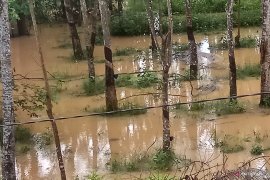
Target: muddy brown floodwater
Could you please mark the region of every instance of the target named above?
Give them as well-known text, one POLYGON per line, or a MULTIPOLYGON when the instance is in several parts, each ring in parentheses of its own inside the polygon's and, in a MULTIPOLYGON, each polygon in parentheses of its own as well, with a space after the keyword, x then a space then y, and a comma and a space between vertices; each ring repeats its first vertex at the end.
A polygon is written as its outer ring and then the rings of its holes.
MULTIPOLYGON (((162 139, 162 121, 160 109, 151 109, 145 115, 117 117, 104 117, 98 116, 65 120, 57 122, 68 180, 77 178, 83 179, 94 170, 103 175, 105 179, 121 179, 120 176, 111 175, 106 166, 111 158, 128 158, 135 154, 143 153, 156 140, 152 150, 160 146, 162 139)), ((206 160, 212 157, 218 157, 214 163, 222 162, 220 150, 214 147, 213 132, 216 128, 217 137, 222 137, 227 134, 234 135, 241 138, 252 137, 255 131, 267 135, 270 131, 269 110, 262 110, 257 107, 259 97, 251 97, 242 100, 248 104, 246 113, 236 115, 216 116, 209 116, 200 115, 194 116, 171 110, 171 132, 174 137, 173 148, 178 155, 183 155, 194 160, 206 160)), ((192 82, 194 93, 200 95, 195 98, 191 96, 191 87, 189 82, 183 83, 179 86, 171 86, 170 93, 182 95, 186 97, 171 97, 171 103, 218 97, 228 97, 229 90, 227 78, 228 74, 228 64, 227 51, 209 51, 209 43, 217 42, 222 34, 205 35, 197 33, 196 40, 201 43, 199 50, 201 68, 199 72, 202 78, 196 82, 192 82)), ((48 71, 53 74, 58 73, 78 77, 87 74, 87 65, 86 61, 74 62, 68 59, 72 52, 70 48, 56 48, 62 44, 68 42, 68 28, 64 25, 51 26, 41 25, 40 30, 43 51, 48 71)), ((27 154, 17 154, 17 170, 19 179, 60 179, 57 161, 54 146, 42 148, 34 146, 27 154)), ((56 117, 87 113, 83 109, 88 106, 94 108, 104 105, 104 95, 92 96, 92 97, 80 95, 82 91, 82 80, 68 82, 63 84, 64 89, 60 94, 53 108, 56 117)), ((21 74, 30 77, 42 77, 41 68, 38 60, 33 36, 12 38, 12 62, 16 74, 21 74)), ((160 64, 154 59, 143 57, 136 59, 132 56, 127 57, 120 57, 124 60, 114 62, 116 72, 136 72, 144 69, 159 70, 160 64)), ((150 43, 148 36, 140 36, 136 37, 112 37, 112 45, 113 49, 119 48, 132 47, 140 49, 147 49, 150 43)), ((243 65, 247 63, 259 63, 259 50, 255 48, 242 48, 235 51, 237 65, 243 65)), ((253 78, 248 78, 237 81, 239 95, 259 92, 259 79, 253 78)), ((250 143, 243 152, 228 154, 228 161, 227 166, 232 169, 242 162, 252 157, 249 152, 250 148, 250 143)), ((135 97, 127 100, 148 106, 161 104, 160 98, 149 95, 135 97)), ((156 92, 156 88, 141 89, 117 88, 118 99, 132 95, 147 92, 156 92)), ((39 123, 25 126, 30 128, 33 133, 45 132, 51 125, 47 123, 39 123)), ((184 61, 174 59, 170 72, 180 73, 186 66, 184 61)), ((241 29, 241 37, 254 36, 259 36, 259 28, 241 29)), ((103 46, 97 46, 95 50, 95 60, 103 59, 103 46)), ((174 35, 174 42, 187 43, 186 34, 174 35)), ((100 75, 104 74, 104 63, 96 63, 96 74, 100 75)), ((31 119, 23 112, 17 111, 17 120, 24 121, 31 119)), ((42 85, 41 81, 25 80, 24 82, 42 85)), ((46 112, 38 112, 41 118, 46 118, 46 112)), ((261 162, 256 163, 259 167, 261 162)), ((265 155, 269 154, 266 150, 265 155)))

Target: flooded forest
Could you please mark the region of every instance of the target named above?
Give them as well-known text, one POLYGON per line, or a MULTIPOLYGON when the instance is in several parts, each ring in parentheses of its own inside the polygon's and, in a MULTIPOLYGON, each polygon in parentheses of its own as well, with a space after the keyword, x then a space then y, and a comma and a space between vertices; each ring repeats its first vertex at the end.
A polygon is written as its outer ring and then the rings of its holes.
POLYGON ((0 54, 2 105, 0 129, 1 147, 1 180, 35 180, 39 179, 50 180, 64 179, 89 180, 116 180, 120 179, 149 180, 203 180, 270 179, 270 8, 270 0, 26 0, 0 0, 0 54))

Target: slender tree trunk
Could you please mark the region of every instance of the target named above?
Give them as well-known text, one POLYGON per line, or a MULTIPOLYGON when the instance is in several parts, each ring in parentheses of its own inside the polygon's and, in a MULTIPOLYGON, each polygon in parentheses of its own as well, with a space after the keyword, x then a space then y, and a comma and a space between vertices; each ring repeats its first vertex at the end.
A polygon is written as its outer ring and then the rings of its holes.
POLYGON ((0 0, 0 53, 2 81, 3 97, 2 109, 3 115, 3 136, 2 159, 2 179, 7 180, 16 180, 15 163, 15 144, 14 127, 7 125, 14 123, 14 115, 13 92, 13 82, 11 62, 10 45, 10 30, 8 12, 8 0, 0 0))
POLYGON ((157 47, 156 43, 154 39, 154 35, 150 32, 151 40, 151 46, 152 54, 156 53, 157 49, 157 47))
POLYGON ((187 30, 187 34, 189 43, 190 57, 190 80, 197 79, 198 73, 198 62, 197 51, 197 47, 193 31, 192 20, 192 19, 191 0, 185 0, 185 12, 186 16, 187 30))
POLYGON ((66 179, 66 177, 63 159, 62 157, 60 141, 59 137, 58 130, 56 123, 54 119, 52 108, 52 104, 51 95, 47 74, 47 72, 40 43, 38 31, 34 12, 33 0, 29 0, 29 6, 32 19, 33 26, 36 39, 36 45, 38 49, 39 58, 41 63, 43 75, 44 77, 45 86, 46 94, 46 103, 47 113, 48 117, 52 120, 51 123, 54 136, 55 143, 57 155, 59 166, 60 171, 61 175, 61 179, 64 180, 66 179))
POLYGON ((240 41, 240 36, 241 38, 240 31, 240 11, 241 9, 240 4, 241 6, 240 0, 238 0, 238 11, 237 24, 238 28, 237 26, 237 36, 235 38, 235 45, 236 47, 240 47, 241 46, 240 41))
POLYGON ((113 10, 113 0, 107 0, 109 9, 112 13, 113 10))
POLYGON ((154 21, 154 17, 152 7, 152 0, 145 0, 146 8, 146 10, 148 18, 149 25, 151 33, 152 45, 154 44, 155 45, 157 50, 160 51, 160 48, 158 43, 157 36, 155 32, 154 21))
POLYGON ((88 64, 88 74, 89 78, 94 79, 95 79, 95 75, 94 56, 94 52, 96 35, 96 31, 98 4, 98 0, 94 0, 94 7, 90 7, 90 11, 88 14, 87 10, 86 1, 84 0, 80 0, 82 14, 83 16, 83 21, 85 32, 86 39, 85 40, 86 48, 86 52, 88 64))
POLYGON ((81 45, 79 36, 77 30, 76 25, 74 20, 74 16, 72 8, 71 0, 64 0, 64 3, 66 12, 67 20, 69 27, 71 35, 72 43, 73 47, 74 57, 79 60, 83 59, 83 51, 81 45))
POLYGON ((171 65, 172 57, 172 40, 173 26, 172 15, 171 4, 171 0, 167 0, 168 16, 168 32, 162 39, 162 56, 161 56, 163 68, 163 105, 162 109, 163 115, 163 150, 170 150, 171 146, 170 135, 170 125, 168 99, 168 95, 169 75, 169 70, 171 65))
POLYGON ((114 72, 112 58, 111 42, 110 35, 110 31, 109 27, 110 21, 110 13, 108 7, 107 0, 99 0, 99 7, 101 15, 101 19, 103 34, 104 44, 105 64, 105 78, 106 92, 105 97, 106 95, 106 107, 107 111, 111 111, 116 110, 118 109, 118 105, 116 93, 114 76, 114 72))
MULTIPOLYGON (((261 62, 261 92, 270 92, 270 56, 269 58, 270 52, 270 38, 269 40, 270 32, 270 24, 269 26, 270 20, 270 14, 269 16, 270 10, 270 0, 263 0, 262 3, 263 6, 262 11, 263 24, 262 25, 262 33, 260 49, 261 57, 260 64, 261 62)), ((260 98, 260 106, 269 106, 270 99, 270 95, 268 94, 262 94, 260 98)))
POLYGON ((61 0, 61 8, 62 14, 61 12, 63 20, 66 21, 67 15, 66 17, 66 12, 64 2, 64 0, 61 0))
POLYGON ((120 14, 123 10, 123 0, 119 0, 117 1, 118 5, 118 11, 120 14))
MULTIPOLYGON (((234 51, 233 33, 233 0, 228 0, 227 5, 227 37, 229 56, 229 67, 230 71, 229 75, 230 91, 230 96, 237 96, 237 92, 236 77, 236 67, 234 51)), ((232 98, 231 100, 235 99, 236 98, 232 98)))
POLYGON ((20 13, 19 16, 19 20, 17 20, 17 22, 18 32, 20 36, 27 35, 29 35, 30 34, 28 25, 28 21, 26 16, 24 14, 20 13))

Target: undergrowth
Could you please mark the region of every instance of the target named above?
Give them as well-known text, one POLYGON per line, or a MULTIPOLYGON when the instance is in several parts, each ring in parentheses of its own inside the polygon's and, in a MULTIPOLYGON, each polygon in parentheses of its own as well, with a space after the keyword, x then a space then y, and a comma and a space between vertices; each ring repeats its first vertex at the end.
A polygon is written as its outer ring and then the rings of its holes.
POLYGON ((261 73, 261 68, 260 64, 246 64, 243 66, 239 66, 237 69, 237 78, 239 79, 243 79, 247 77, 259 77, 261 73))
POLYGON ((96 78, 95 81, 94 81, 90 79, 88 79, 83 82, 83 89, 85 94, 89 96, 92 96, 104 93, 105 89, 105 83, 104 79, 98 78, 96 78))

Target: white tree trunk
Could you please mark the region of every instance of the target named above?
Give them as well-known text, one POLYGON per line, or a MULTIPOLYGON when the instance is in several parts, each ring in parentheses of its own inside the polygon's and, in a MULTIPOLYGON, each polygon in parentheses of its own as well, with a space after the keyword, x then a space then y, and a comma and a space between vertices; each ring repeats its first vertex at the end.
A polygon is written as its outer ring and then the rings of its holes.
MULTIPOLYGON (((3 93, 3 102, 2 106, 3 114, 3 125, 8 125, 14 122, 13 93, 13 80, 11 63, 10 42, 10 33, 8 11, 8 0, 0 0, 0 46, 1 52, 0 50, 1 68, 2 79, 3 93)), ((3 137, 2 160, 2 179, 7 180, 16 180, 15 163, 15 147, 14 126, 3 126, 3 137)))

